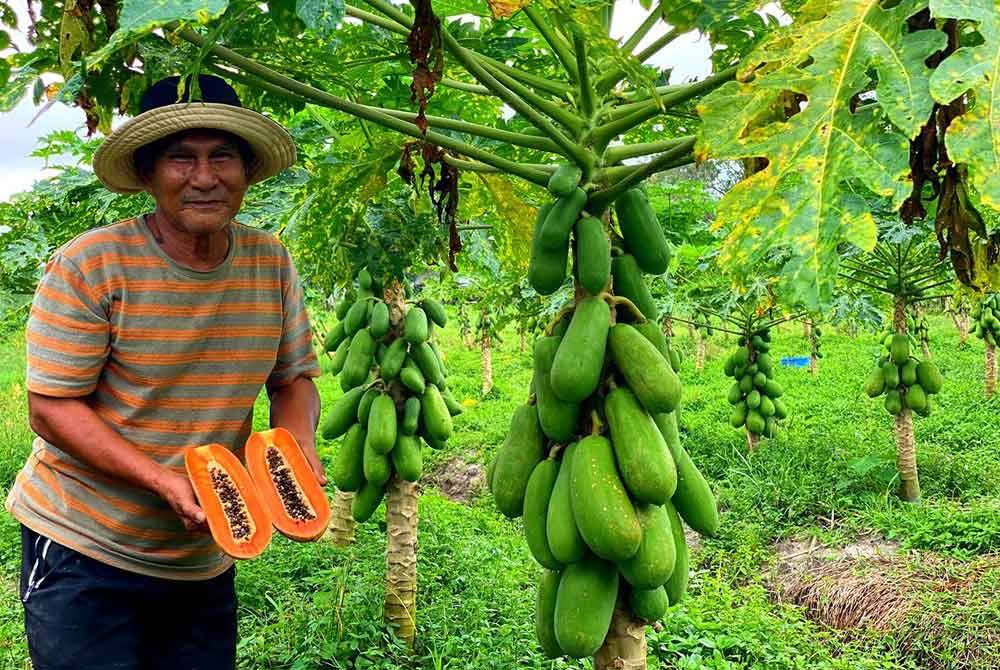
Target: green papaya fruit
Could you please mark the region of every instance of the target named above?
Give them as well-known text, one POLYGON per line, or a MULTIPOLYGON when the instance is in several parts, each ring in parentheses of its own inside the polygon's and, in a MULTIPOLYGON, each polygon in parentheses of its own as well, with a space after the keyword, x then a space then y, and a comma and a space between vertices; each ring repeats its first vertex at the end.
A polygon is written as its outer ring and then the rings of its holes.
POLYGON ((419 395, 423 395, 426 389, 426 382, 424 377, 415 363, 405 365, 399 374, 399 380, 405 387, 414 393, 419 395))
POLYGON ((897 366, 902 365, 910 358, 910 343, 907 334, 898 333, 893 335, 890 346, 890 353, 893 361, 897 366))
POLYGON ((775 410, 774 417, 779 420, 787 418, 787 410, 785 406, 783 401, 779 398, 774 398, 773 401, 775 410))
POLYGON ((362 268, 359 272, 357 276, 358 281, 360 289, 373 289, 373 279, 371 274, 366 268, 362 268))
POLYGON ((613 361, 642 405, 650 414, 673 411, 680 401, 681 387, 679 378, 670 366, 649 342, 634 328, 626 324, 618 324, 611 328, 607 338, 613 361))
POLYGON ((579 404, 572 402, 567 402, 559 398, 551 389, 550 376, 552 366, 562 338, 554 337, 542 337, 535 341, 533 356, 536 405, 543 432, 550 440, 560 443, 568 442, 572 438, 579 420, 579 404))
POLYGON ((412 344, 419 344, 425 342, 428 337, 428 324, 426 314, 423 309, 417 306, 411 306, 404 318, 404 336, 407 341, 412 344))
POLYGON ((573 469, 571 475, 571 502, 575 519, 581 535, 591 550, 598 556, 610 561, 622 561, 634 555, 639 548, 642 532, 637 515, 618 473, 612 447, 609 441, 600 435, 591 435, 578 442, 573 458, 573 469))
POLYGON ((428 434, 439 441, 445 441, 451 436, 453 429, 452 418, 437 386, 433 384, 427 384, 425 391, 421 399, 421 418, 428 434))
POLYGON ((703 536, 714 537, 718 532, 720 521, 716 499, 707 481, 681 444, 675 413, 659 414, 654 417, 675 463, 678 477, 676 490, 671 500, 672 506, 668 506, 668 511, 676 509, 692 529, 703 536))
MULTIPOLYGON (((593 394, 599 384, 604 362, 605 349, 608 336, 610 309, 607 303, 599 297, 587 297, 577 303, 568 329, 559 346, 552 364, 550 375, 551 388, 557 397, 567 402, 578 403, 593 394)), ((648 347, 653 347, 637 334, 648 347)))
POLYGON ((734 363, 734 367, 745 366, 749 360, 749 354, 746 347, 739 347, 733 352, 732 357, 734 363))
POLYGON ((427 341, 410 345, 410 356, 417 365, 422 373, 427 383, 433 384, 440 388, 444 387, 446 382, 442 371, 433 350, 427 341))
POLYGON ((380 339, 386 335, 390 328, 390 320, 388 307, 384 301, 377 301, 373 307, 369 326, 372 334, 376 339, 380 339))
POLYGON ((558 475, 559 465, 556 460, 549 458, 539 462, 535 467, 527 483, 523 505, 523 526, 526 539, 531 554, 539 564, 552 570, 557 570, 562 566, 553 555, 548 544, 546 527, 549 502, 558 475))
POLYGON ((581 560, 586 552, 586 546, 579 532, 572 509, 571 493, 572 457, 576 448, 576 443, 569 445, 563 450, 557 477, 551 495, 547 512, 546 529, 548 545, 555 559, 562 564, 569 564, 581 560))
POLYGON ((925 411, 927 404, 927 395, 923 388, 918 384, 913 384, 907 388, 903 398, 905 406, 918 413, 925 411))
POLYGON ((364 483, 363 457, 366 434, 362 424, 355 423, 348 430, 336 454, 331 470, 331 477, 337 488, 343 491, 358 491, 364 483))
POLYGON ((403 479, 410 482, 417 482, 422 472, 422 457, 419 439, 415 436, 399 432, 397 440, 391 452, 391 458, 394 470, 403 479))
POLYGON ((421 410, 421 402, 419 396, 411 396, 406 399, 404 405, 403 418, 400 426, 400 430, 403 434, 410 435, 414 435, 418 428, 421 410))
POLYGON ((740 391, 744 394, 748 394, 754 390, 753 379, 753 375, 748 373, 743 375, 740 379, 738 383, 740 391))
POLYGON ((773 371, 773 361, 768 353, 760 353, 757 358, 756 361, 758 368, 765 376, 770 377, 773 371))
POLYGON ((358 406, 357 415, 357 421, 362 425, 367 426, 368 421, 372 404, 380 392, 378 388, 371 386, 364 393, 358 406))
POLYGON ((405 362, 407 354, 407 341, 403 338, 396 338, 388 347, 382 358, 380 365, 380 375, 384 381, 390 381, 396 378, 399 374, 405 362))
POLYGON ((341 375, 341 382, 352 388, 364 383, 368 377, 372 365, 377 344, 367 329, 361 329, 354 334, 341 375))
POLYGON ((890 361, 886 363, 882 366, 883 375, 885 379, 885 387, 887 390, 894 389, 899 386, 900 382, 899 372, 897 366, 890 361))
POLYGON ((569 195, 557 199, 546 217, 541 230, 541 247, 547 251, 560 250, 568 245, 570 233, 586 203, 587 197, 586 193, 580 188, 574 188, 569 195))
POLYGON ((766 426, 766 420, 756 409, 750 409, 748 412, 746 424, 747 430, 756 435, 762 435, 766 426))
POLYGON ((631 325, 644 336, 661 354, 669 364, 669 346, 661 329, 653 320, 648 320, 644 322, 631 325))
POLYGON ((360 297, 352 306, 348 312, 344 320, 344 331, 347 336, 352 336, 366 325, 368 305, 368 300, 360 297))
POLYGON ((884 401, 884 406, 887 412, 894 415, 898 415, 903 409, 901 393, 895 388, 891 388, 886 393, 884 401))
POLYGON ((736 362, 733 356, 731 355, 726 358, 724 365, 724 374, 728 377, 734 377, 736 368, 736 362))
POLYGON ((682 523, 678 512, 671 503, 667 503, 665 507, 670 519, 675 548, 675 562, 674 569, 664 587, 667 593, 670 605, 674 605, 681 601, 686 593, 689 577, 689 562, 690 558, 682 523))
POLYGON ((865 383, 864 389, 866 394, 871 398, 877 397, 883 393, 885 389, 885 376, 881 367, 876 367, 871 372, 865 383))
POLYGON ((762 396, 760 392, 755 389, 748 394, 746 398, 746 403, 749 409, 755 409, 759 408, 761 401, 762 396))
POLYGON ((629 595, 629 607, 635 617, 650 623, 658 621, 665 615, 670 604, 666 589, 662 585, 656 588, 647 590, 631 588, 629 595))
POLYGON ((443 305, 439 302, 431 298, 423 298, 419 304, 427 316, 437 325, 443 329, 447 323, 447 314, 443 305))
POLYGON ((934 394, 939 393, 943 385, 943 378, 935 365, 929 361, 922 361, 917 366, 916 373, 917 381, 925 390, 929 394, 934 394))
POLYGON ((775 406, 773 401, 768 396, 762 396, 758 407, 756 408, 762 416, 766 418, 774 416, 775 412, 775 406))
POLYGON ((364 392, 361 386, 348 391, 334 403, 324 420, 320 430, 324 439, 333 440, 343 435, 356 423, 358 408, 364 392))
POLYGON ((363 523, 369 520, 379 506, 385 494, 385 489, 383 484, 378 484, 371 482, 365 482, 361 489, 356 493, 352 502, 352 516, 357 523, 363 523))
POLYGON ((543 248, 541 242, 543 225, 553 205, 549 203, 539 208, 536 218, 528 270, 528 277, 530 285, 541 295, 549 295, 557 290, 565 282, 567 265, 569 245, 553 250, 543 248))
POLYGON ((324 354, 337 349, 346 338, 346 335, 343 322, 339 322, 331 328, 324 339, 323 348, 324 354))
POLYGON ((746 403, 741 401, 733 407, 730 417, 730 423, 733 428, 739 428, 745 425, 748 409, 746 403))
POLYGON ((354 299, 348 295, 344 295, 336 304, 335 309, 335 315, 338 321, 343 321, 354 302, 354 299))
POLYGON ((377 452, 372 447, 369 435, 364 445, 363 460, 363 469, 366 482, 372 483, 384 486, 391 476, 391 464, 389 456, 386 454, 377 452))
POLYGON ((767 376, 762 372, 758 371, 758 372, 754 374, 753 381, 755 388, 761 389, 764 387, 768 380, 767 376))
POLYGON ((576 658, 590 657, 601 647, 608 632, 618 593, 619 579, 617 570, 613 564, 594 556, 587 556, 582 560, 568 566, 563 570, 557 593, 554 617, 555 636, 559 647, 566 655, 576 658))
POLYGON ((602 221, 594 217, 584 216, 575 223, 576 257, 576 272, 579 282, 590 294, 595 295, 603 291, 609 282, 611 267, 610 245, 602 221))
MULTIPOLYGON (((615 294, 629 299, 647 319, 656 319, 657 315, 656 305, 634 257, 628 253, 612 258, 611 269, 613 280, 613 289, 615 294)), ((631 322, 636 320, 635 316, 628 309, 618 309, 619 321, 624 322, 631 322)))
POLYGON ((539 582, 535 614, 535 626, 537 638, 546 657, 552 659, 565 655, 555 636, 555 609, 561 573, 554 570, 544 570, 539 582))
POLYGON ((634 501, 659 505, 669 500, 676 490, 677 474, 672 457, 654 421, 641 405, 633 393, 628 388, 616 387, 607 396, 603 405, 610 429, 611 441, 622 480, 634 501))
POLYGON ((644 272, 655 275, 663 274, 667 270, 672 254, 672 250, 664 235, 663 228, 641 190, 634 188, 628 190, 615 200, 614 207, 625 244, 626 250, 634 256, 639 266, 644 272))
POLYGON ((555 172, 550 177, 547 184, 547 188, 552 195, 558 198, 566 197, 572 194, 576 190, 582 176, 582 172, 579 167, 571 164, 564 164, 559 166, 555 172))
POLYGON ((352 340, 345 338, 338 346, 330 362, 330 373, 335 376, 340 375, 346 362, 352 340))
POLYGON ((902 384, 906 386, 911 386, 917 382, 917 361, 911 358, 900 367, 900 379, 902 384))
MULTIPOLYGON (((387 454, 395 446, 397 439, 397 422, 396 407, 392 397, 384 393, 379 393, 372 403, 367 425, 368 443, 373 451, 380 454, 387 454)), ((366 480, 371 478, 366 476, 366 480)))
POLYGON ((516 409, 513 415, 510 429, 499 451, 493 479, 493 493, 496 504, 501 513, 510 518, 522 516, 524 497, 528 481, 537 463, 544 458, 544 440, 538 419, 536 406, 530 405, 522 405, 516 409))
POLYGON ((453 395, 450 389, 445 388, 441 390, 442 399, 443 398, 451 416, 457 416, 465 412, 464 408, 453 395))
POLYGON ((743 394, 740 388, 739 383, 734 383, 730 388, 727 395, 727 399, 730 404, 735 405, 741 402, 743 398, 743 394))
POLYGON ((631 586, 638 589, 653 589, 666 583, 674 568, 676 554, 670 521, 666 508, 660 505, 640 505, 635 509, 642 528, 643 536, 638 550, 635 555, 617 564, 620 572, 631 586))

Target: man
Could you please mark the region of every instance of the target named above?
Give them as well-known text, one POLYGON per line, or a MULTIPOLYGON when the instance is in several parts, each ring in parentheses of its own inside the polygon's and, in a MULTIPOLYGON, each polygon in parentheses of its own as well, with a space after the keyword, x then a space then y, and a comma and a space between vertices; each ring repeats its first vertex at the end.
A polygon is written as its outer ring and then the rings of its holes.
POLYGON ((30 425, 39 437, 7 500, 7 510, 22 523, 22 598, 30 654, 35 669, 223 669, 235 666, 236 610, 233 563, 213 542, 184 469, 183 452, 188 446, 219 442, 240 453, 251 430, 253 401, 265 384, 270 397, 270 426, 283 426, 296 437, 322 484, 326 480, 313 443, 320 402, 311 378, 319 375, 300 283, 287 252, 274 236, 234 222, 248 185, 274 175, 294 162, 296 149, 289 135, 271 119, 241 107, 235 91, 219 78, 203 76, 198 81, 203 102, 178 101, 177 76, 154 84, 141 100, 142 113, 112 133, 93 158, 95 173, 110 190, 121 193, 148 192, 156 202, 152 213, 83 234, 59 249, 50 261, 35 296, 27 328, 30 425))

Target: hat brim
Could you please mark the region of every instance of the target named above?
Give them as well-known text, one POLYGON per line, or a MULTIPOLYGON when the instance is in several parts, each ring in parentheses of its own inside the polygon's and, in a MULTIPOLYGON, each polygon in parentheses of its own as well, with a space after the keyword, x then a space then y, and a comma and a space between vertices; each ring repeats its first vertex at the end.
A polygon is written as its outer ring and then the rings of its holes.
POLYGON ((138 148, 174 133, 197 128, 219 129, 232 133, 246 140, 254 152, 255 159, 248 172, 248 182, 252 184, 272 176, 294 164, 296 154, 293 140, 284 128, 262 114, 245 108, 219 103, 185 102, 152 109, 133 118, 114 131, 99 148, 93 158, 94 173, 110 191, 124 194, 143 192, 145 187, 136 170, 133 155, 138 148))

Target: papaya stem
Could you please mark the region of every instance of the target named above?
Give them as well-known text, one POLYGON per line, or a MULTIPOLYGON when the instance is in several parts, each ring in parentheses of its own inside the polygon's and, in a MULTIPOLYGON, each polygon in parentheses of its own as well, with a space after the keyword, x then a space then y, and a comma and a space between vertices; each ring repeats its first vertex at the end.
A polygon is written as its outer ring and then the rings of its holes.
POLYGON ((605 152, 605 162, 611 164, 617 163, 625 159, 639 157, 654 154, 673 149, 679 144, 686 141, 690 141, 695 136, 686 136, 678 138, 652 142, 640 143, 611 147, 605 152))
POLYGON ((569 46, 548 23, 536 4, 530 2, 522 10, 552 50, 565 69, 571 80, 577 80, 580 75, 578 69, 579 63, 574 60, 569 46))
POLYGON ((602 295, 607 302, 616 307, 620 305, 626 307, 639 321, 641 324, 649 320, 631 300, 622 296, 618 296, 602 293, 602 295))
POLYGON ((349 16, 370 24, 378 26, 397 34, 408 37, 409 31, 406 27, 397 22, 360 9, 349 4, 345 6, 345 13, 349 16))
POLYGON ((492 64, 485 64, 484 67, 502 84, 521 97, 530 105, 554 120, 571 132, 574 136, 580 133, 583 122, 578 116, 560 106, 554 102, 539 95, 523 84, 517 81, 492 64))
POLYGON ((588 118, 592 118, 596 107, 596 96, 590 80, 586 48, 582 35, 576 30, 573 31, 573 44, 576 56, 576 60, 578 73, 578 81, 580 92, 580 102, 584 115, 588 118))
POLYGON ((662 8, 662 3, 658 3, 653 9, 642 23, 626 41, 621 46, 622 51, 629 53, 633 52, 634 50, 646 35, 655 25, 660 20, 662 8))
POLYGON ((602 431, 604 425, 596 409, 592 409, 591 412, 591 435, 599 435, 602 431))
POLYGON ((554 330, 554 329, 563 318, 574 310, 575 306, 569 305, 562 308, 550 322, 545 326, 544 332, 546 336, 551 336, 554 330))
MULTIPOLYGON (((634 56, 640 65, 653 56, 680 36, 681 32, 676 28, 669 31, 640 52, 634 56)), ((617 67, 599 80, 596 85, 597 91, 602 94, 614 88, 626 75, 626 70, 622 67, 617 67)))
POLYGON ((489 96, 493 96, 493 93, 485 87, 477 84, 464 82, 446 77, 442 77, 439 83, 443 86, 454 89, 477 94, 489 96))
MULTIPOLYGON (((606 207, 628 189, 640 183, 648 177, 661 171, 675 166, 678 158, 689 155, 696 141, 692 138, 679 144, 672 149, 661 154, 643 165, 605 189, 592 193, 588 201, 588 206, 593 203, 596 207, 606 207)), ((690 161, 693 162, 693 155, 690 161)))

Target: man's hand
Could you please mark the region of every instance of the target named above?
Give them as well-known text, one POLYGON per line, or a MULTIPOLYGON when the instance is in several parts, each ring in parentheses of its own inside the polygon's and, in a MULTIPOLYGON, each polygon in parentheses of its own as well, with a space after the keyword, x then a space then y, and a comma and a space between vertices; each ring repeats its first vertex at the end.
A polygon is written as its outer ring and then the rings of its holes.
POLYGON ((198 504, 192 485, 186 476, 169 470, 165 470, 157 482, 156 491, 170 506, 181 519, 186 529, 191 530, 207 530, 205 513, 198 504))

